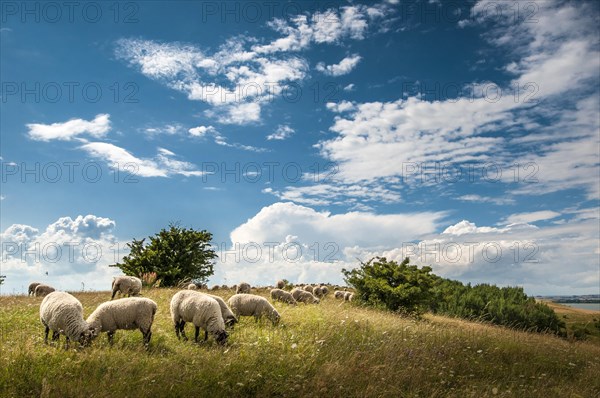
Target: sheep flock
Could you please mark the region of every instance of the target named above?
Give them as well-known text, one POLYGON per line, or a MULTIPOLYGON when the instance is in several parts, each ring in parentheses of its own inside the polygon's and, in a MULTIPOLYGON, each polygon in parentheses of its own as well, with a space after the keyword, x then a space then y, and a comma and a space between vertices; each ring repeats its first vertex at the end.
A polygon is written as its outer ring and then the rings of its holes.
MULTIPOLYGON (((274 286, 254 287, 243 281, 231 287, 216 285, 210 288, 205 284, 188 283, 183 285, 181 290, 175 293, 171 299, 169 311, 173 325, 173 329, 178 339, 186 341, 185 327, 186 323, 194 324, 195 334, 194 342, 199 343, 200 330, 204 331, 204 342, 211 334, 219 345, 226 344, 229 335, 241 316, 254 317, 257 322, 264 318, 270 321, 274 327, 280 323, 282 316, 274 306, 276 302, 293 306, 319 304, 335 288, 331 297, 344 301, 352 301, 354 293, 338 286, 314 285, 293 285, 278 279, 274 286), (227 300, 209 293, 219 288, 233 293, 227 300), (257 293, 266 293, 271 297, 271 302, 267 299, 257 293)), ((44 328, 44 342, 48 344, 48 333, 52 331, 52 341, 57 341, 62 333, 66 338, 65 348, 69 348, 70 341, 77 342, 82 347, 88 346, 102 333, 106 333, 110 344, 114 342, 114 336, 117 330, 139 330, 142 335, 144 347, 149 348, 152 332, 152 326, 156 313, 160 311, 155 301, 142 297, 142 283, 139 278, 130 276, 117 276, 112 280, 110 300, 102 303, 84 320, 82 303, 70 293, 58 291, 49 285, 36 282, 29 284, 28 294, 37 297, 44 297, 40 307, 40 320, 44 328), (122 298, 114 299, 118 292, 122 298)))

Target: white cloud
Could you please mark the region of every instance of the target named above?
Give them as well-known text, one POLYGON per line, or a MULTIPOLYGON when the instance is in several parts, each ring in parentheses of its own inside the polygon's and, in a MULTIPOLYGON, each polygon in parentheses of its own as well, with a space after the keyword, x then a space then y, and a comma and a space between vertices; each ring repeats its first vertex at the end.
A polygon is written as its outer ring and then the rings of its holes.
POLYGON ((143 131, 150 136, 161 134, 170 135, 175 135, 180 133, 185 129, 182 125, 178 123, 171 124, 166 124, 162 126, 148 127, 143 130, 143 131))
POLYGON ((297 282, 310 282, 327 281, 337 283, 342 283, 341 268, 350 268, 356 265, 353 247, 368 247, 374 249, 381 247, 401 245, 402 242, 435 230, 443 213, 430 212, 380 215, 366 212, 356 212, 337 214, 316 211, 310 208, 290 203, 276 203, 264 208, 257 214, 231 232, 231 242, 220 254, 213 280, 234 283, 245 280, 251 283, 271 284, 277 278, 285 278, 297 282))
POLYGON ((86 290, 108 290, 113 276, 122 273, 116 268, 109 268, 108 265, 120 261, 122 256, 126 254, 126 246, 115 238, 112 232, 116 225, 114 220, 93 215, 79 216, 74 219, 70 217, 62 217, 42 230, 27 225, 13 224, 0 234, 2 242, 2 273, 7 276, 2 292, 11 293, 25 293, 29 282, 36 281, 47 283, 61 290, 79 290, 84 282, 86 290))
POLYGON ((43 124, 32 123, 25 125, 29 128, 28 135, 30 139, 41 141, 60 140, 69 141, 82 135, 86 134, 96 138, 102 138, 110 129, 110 114, 98 114, 93 120, 89 121, 81 119, 72 119, 63 123, 54 123, 49 125, 43 124))
POLYGON ((355 87, 355 84, 353 83, 351 83, 349 84, 342 89, 345 91, 353 91, 355 87))
POLYGON ((228 142, 227 138, 222 135, 212 126, 200 126, 189 129, 190 136, 198 137, 202 138, 211 137, 217 145, 219 145, 238 149, 255 152, 269 152, 266 148, 257 147, 248 145, 241 144, 236 142, 232 143, 228 142))
POLYGON ((177 174, 185 176, 202 176, 204 172, 197 170, 194 164, 173 159, 174 153, 163 148, 158 148, 158 155, 153 159, 138 158, 126 150, 113 144, 100 142, 92 142, 82 145, 80 148, 87 152, 91 156, 105 161, 110 168, 122 170, 126 170, 135 176, 144 177, 168 177, 177 174))
MULTIPOLYGON (((419 95, 388 102, 333 104, 326 106, 338 114, 330 130, 338 135, 319 143, 318 147, 325 158, 340 166, 339 178, 348 183, 363 181, 380 181, 404 176, 407 165, 440 163, 446 165, 482 164, 492 162, 507 168, 515 164, 536 166, 538 183, 522 183, 512 191, 511 195, 535 195, 575 188, 585 190, 590 200, 600 198, 600 183, 597 177, 600 167, 598 124, 598 104, 597 87, 600 58, 594 18, 588 4, 544 2, 535 16, 541 23, 529 23, 505 13, 486 37, 492 44, 510 52, 518 60, 507 65, 506 70, 516 74, 511 84, 500 88, 504 94, 497 100, 484 96, 486 87, 494 87, 492 83, 475 83, 472 95, 438 101, 426 101, 419 95), (517 101, 511 88, 518 86, 521 91, 517 101), (533 101, 527 101, 533 91, 533 101)), ((497 15, 485 7, 499 3, 479 2, 474 8, 474 23, 482 23, 478 13, 497 15)), ((503 181, 507 182, 510 173, 505 173, 503 181)))
POLYGON ((530 223, 538 221, 550 220, 560 216, 561 214, 554 211, 544 210, 541 211, 513 214, 507 217, 506 220, 507 223, 530 223))
POLYGON ((347 74, 351 72, 358 64, 361 58, 358 54, 354 54, 343 59, 337 64, 327 65, 321 62, 316 65, 316 69, 321 72, 329 76, 339 76, 347 74))
POLYGON ((212 126, 196 126, 198 127, 191 128, 188 130, 189 134, 195 137, 203 137, 207 135, 208 134, 212 134, 216 133, 216 129, 212 126))
POLYGON ((457 198, 457 200, 467 202, 488 203, 492 203, 498 205, 510 205, 515 204, 515 200, 511 198, 503 198, 505 197, 497 198, 487 196, 483 196, 475 194, 470 194, 468 195, 463 195, 457 198))
POLYGON ((271 134, 267 136, 267 140, 284 140, 290 137, 295 133, 294 129, 287 125, 279 125, 274 133, 271 134))

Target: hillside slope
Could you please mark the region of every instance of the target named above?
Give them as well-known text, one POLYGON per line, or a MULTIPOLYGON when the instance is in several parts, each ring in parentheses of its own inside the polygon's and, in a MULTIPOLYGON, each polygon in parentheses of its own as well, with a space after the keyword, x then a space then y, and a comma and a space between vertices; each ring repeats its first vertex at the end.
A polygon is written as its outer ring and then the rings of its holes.
MULTIPOLYGON (((323 396, 418 397, 465 396, 594 397, 600 390, 600 346, 590 342, 571 342, 551 336, 526 333, 428 314, 421 322, 327 298, 319 305, 291 307, 283 304, 275 304, 282 316, 282 323, 276 327, 267 322, 255 323, 254 319, 244 318, 231 334, 226 347, 217 346, 211 337, 207 343, 180 342, 176 338, 169 315, 169 301, 175 289, 151 289, 142 293, 159 304, 150 351, 146 352, 142 346, 142 335, 137 331, 117 331, 113 348, 109 346, 105 334, 97 339, 91 348, 65 351, 61 346, 43 344, 43 330, 38 313, 41 299, 18 296, 0 296, 0 397, 44 396, 76 397, 211 396, 299 396, 308 394, 323 396)), ((109 292, 75 293, 84 306, 85 317, 98 305, 111 297, 109 292)), ((227 299, 233 292, 217 291, 227 299)), ((188 336, 193 329, 187 325, 188 336)))

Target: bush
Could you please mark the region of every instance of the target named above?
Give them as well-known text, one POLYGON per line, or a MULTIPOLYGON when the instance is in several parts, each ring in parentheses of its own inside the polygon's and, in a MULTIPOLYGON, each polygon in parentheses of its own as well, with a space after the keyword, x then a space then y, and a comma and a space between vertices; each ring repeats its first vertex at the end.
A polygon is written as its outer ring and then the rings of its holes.
POLYGON ((565 336, 565 324, 547 304, 536 302, 534 298, 527 296, 521 287, 498 287, 494 285, 484 284, 473 286, 456 281, 443 278, 431 273, 431 268, 426 266, 421 268, 409 264, 408 257, 399 264, 379 257, 375 257, 354 270, 342 270, 347 283, 356 289, 355 299, 365 304, 401 313, 421 314, 427 309, 433 312, 474 320, 486 321, 495 324, 538 332, 551 332, 565 336))
POLYGON ((342 270, 346 282, 357 290, 353 300, 358 300, 367 304, 397 312, 420 314, 427 308, 432 298, 432 285, 435 277, 431 274, 431 267, 426 267, 419 268, 414 265, 409 265, 409 259, 407 258, 399 264, 394 261, 388 261, 382 257, 376 257, 365 263, 361 262, 361 267, 350 270, 342 270))

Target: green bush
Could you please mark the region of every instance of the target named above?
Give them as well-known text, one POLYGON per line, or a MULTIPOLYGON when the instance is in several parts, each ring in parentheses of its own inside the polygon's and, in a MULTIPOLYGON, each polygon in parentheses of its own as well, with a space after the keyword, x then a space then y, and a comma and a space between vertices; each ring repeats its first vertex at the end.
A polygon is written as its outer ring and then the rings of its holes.
POLYGON ((355 299, 365 304, 397 312, 419 314, 428 309, 433 312, 474 320, 478 320, 515 328, 539 332, 548 332, 565 335, 565 324, 547 304, 536 302, 534 298, 527 296, 521 287, 499 287, 487 284, 471 285, 443 278, 431 273, 432 269, 426 266, 421 268, 409 264, 409 258, 399 263, 376 257, 354 269, 342 271, 348 284, 356 289, 355 299))
POLYGON ((360 267, 350 270, 342 270, 345 277, 345 281, 356 289, 355 299, 376 307, 385 308, 392 311, 420 314, 427 309, 432 297, 432 287, 434 280, 430 267, 419 268, 414 265, 409 265, 409 259, 407 258, 399 264, 394 261, 388 261, 382 257, 376 257, 365 263, 361 263, 360 267))

